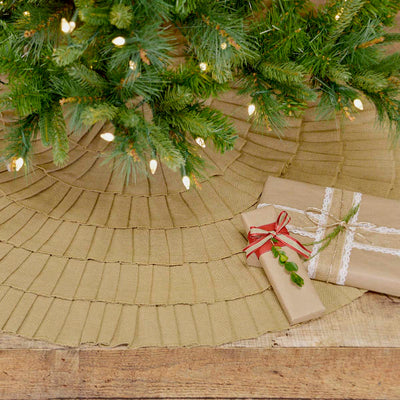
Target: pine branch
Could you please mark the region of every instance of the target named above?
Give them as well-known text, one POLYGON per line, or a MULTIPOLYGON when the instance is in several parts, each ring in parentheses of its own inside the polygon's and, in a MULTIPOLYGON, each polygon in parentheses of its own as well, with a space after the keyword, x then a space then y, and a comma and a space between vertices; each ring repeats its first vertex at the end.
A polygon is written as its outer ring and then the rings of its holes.
POLYGON ((389 86, 389 83, 384 74, 372 71, 367 71, 358 75, 354 75, 352 78, 352 86, 364 91, 374 93, 380 92, 389 86))
POLYGON ((81 115, 82 123, 89 126, 93 125, 98 122, 103 122, 114 119, 118 112, 118 108, 112 105, 105 103, 85 107, 81 115))
POLYGON ((350 26, 353 20, 364 5, 367 0, 341 0, 337 7, 337 13, 335 17, 336 22, 334 22, 330 31, 330 39, 333 41, 337 40, 342 33, 350 26))
POLYGON ((60 164, 67 158, 68 144, 60 106, 68 107, 69 130, 77 130, 100 121, 110 121, 114 127, 115 145, 111 158, 128 176, 146 172, 150 157, 156 157, 170 167, 190 176, 194 183, 205 165, 193 140, 200 137, 222 152, 232 148, 235 138, 232 126, 221 113, 204 106, 204 100, 232 86, 242 86, 240 93, 250 94, 255 110, 251 120, 274 129, 277 135, 286 122, 286 116, 299 115, 311 100, 320 95, 320 111, 330 114, 339 111, 350 117, 354 98, 364 95, 375 104, 380 122, 390 126, 394 142, 399 137, 400 55, 385 56, 384 44, 400 41, 400 35, 386 32, 385 26, 390 26, 400 8, 399 0, 331 0, 317 10, 309 0, 274 0, 267 6, 259 0, 225 0, 221 3, 202 0, 147 0, 106 2, 94 0, 26 0, 16 0, 0 4, 0 73, 7 74, 9 92, 0 97, 1 108, 15 109, 19 122, 9 133, 9 155, 29 157, 31 141, 40 129, 43 143, 53 147, 55 163, 60 164), (75 28, 62 33, 60 28, 61 18, 75 22, 75 28), (171 62, 174 50, 185 63, 178 67, 171 62), (142 106, 152 111, 142 116, 142 106))
POLYGON ((288 85, 296 85, 304 83, 305 77, 305 70, 302 65, 297 64, 293 62, 275 63, 265 61, 259 64, 258 69, 263 77, 268 80, 272 80, 288 85))
POLYGON ((65 66, 69 65, 73 63, 81 57, 86 49, 84 46, 69 46, 67 47, 60 47, 56 49, 55 50, 53 56, 55 62, 60 66, 65 66))

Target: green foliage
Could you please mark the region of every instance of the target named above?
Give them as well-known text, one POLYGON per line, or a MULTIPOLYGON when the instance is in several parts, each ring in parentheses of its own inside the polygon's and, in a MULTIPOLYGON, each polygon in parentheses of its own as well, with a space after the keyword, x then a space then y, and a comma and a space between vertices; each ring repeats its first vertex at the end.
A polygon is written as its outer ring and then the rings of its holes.
POLYGON ((38 127, 40 131, 42 141, 45 146, 52 145, 54 163, 59 166, 63 164, 68 158, 69 143, 66 131, 65 121, 63 115, 62 110, 60 106, 53 106, 56 108, 54 109, 43 110, 39 118, 38 127))
POLYGON ((82 120, 83 124, 90 126, 98 122, 104 122, 108 120, 112 120, 117 114, 118 108, 112 105, 104 103, 104 104, 89 105, 89 106, 85 108, 81 115, 82 120))
POLYGON ((313 246, 317 244, 321 244, 317 252, 311 257, 309 259, 313 258, 322 251, 326 249, 335 238, 341 233, 345 232, 347 228, 346 224, 347 225, 354 215, 356 215, 359 209, 360 205, 358 204, 350 209, 346 216, 341 220, 343 221, 338 221, 338 223, 331 232, 326 235, 323 239, 306 244, 304 246, 313 246))
POLYGON ((56 49, 55 50, 53 54, 54 61, 55 61, 57 65, 62 66, 70 65, 82 56, 85 50, 86 49, 82 46, 78 46, 72 47, 73 46, 70 46, 66 47, 60 47, 56 49))
POLYGON ((202 0, 66 0, 13 0, 0 3, 0 73, 8 76, 8 91, 0 97, 0 108, 14 109, 18 119, 7 135, 6 157, 21 156, 28 160, 32 147, 32 141, 39 133, 44 146, 52 146, 55 164, 61 165, 68 157, 68 139, 61 105, 68 109, 68 130, 77 131, 101 121, 111 121, 116 139, 109 160, 128 178, 147 171, 149 159, 155 158, 195 180, 205 165, 194 139, 201 138, 221 152, 232 149, 236 136, 230 121, 218 111, 206 106, 204 100, 234 86, 250 96, 255 107, 251 120, 255 123, 266 125, 278 135, 286 123, 287 116, 298 116, 307 106, 308 101, 318 100, 322 115, 340 112, 349 117, 355 110, 353 102, 356 98, 368 99, 375 105, 379 120, 391 127, 391 138, 395 143, 400 136, 400 54, 385 55, 385 44, 400 41, 400 34, 386 32, 386 27, 392 25, 400 4, 399 0, 331 0, 317 10, 309 0, 273 0, 266 3, 260 0, 220 0, 213 2, 202 0), (61 18, 75 23, 74 28, 64 33, 60 30, 61 18), (115 45, 112 40, 121 36, 126 40, 123 45, 115 45), (200 69, 200 63, 205 63, 207 68, 200 69), (177 53, 181 62, 173 58, 177 53))
POLYGON ((123 4, 114 4, 111 9, 110 14, 110 22, 118 28, 121 29, 125 29, 129 28, 134 16, 133 15, 133 9, 130 7, 123 4))
POLYGON ((295 272, 298 271, 298 265, 292 261, 288 261, 288 257, 285 252, 280 248, 282 247, 277 246, 278 240, 274 238, 270 239, 274 245, 271 247, 271 251, 274 257, 278 259, 279 264, 283 266, 286 272, 290 273, 290 280, 294 283, 301 288, 304 284, 304 279, 295 272))
POLYGON ((179 2, 185 5, 177 8, 178 13, 174 17, 183 34, 190 44, 188 48, 189 53, 194 54, 200 62, 207 64, 207 70, 216 81, 221 83, 232 80, 234 68, 242 66, 245 61, 256 57, 255 49, 245 31, 245 24, 239 10, 232 8, 229 2, 190 1, 188 2, 179 2), (182 15, 179 13, 182 8, 184 10, 182 15), (184 25, 182 19, 183 15, 185 16, 184 25))
POLYGON ((37 130, 38 122, 38 114, 32 114, 20 120, 15 124, 11 128, 6 137, 8 141, 8 145, 5 151, 5 159, 10 159, 15 156, 23 157, 25 161, 28 161, 30 152, 32 147, 32 140, 37 130))

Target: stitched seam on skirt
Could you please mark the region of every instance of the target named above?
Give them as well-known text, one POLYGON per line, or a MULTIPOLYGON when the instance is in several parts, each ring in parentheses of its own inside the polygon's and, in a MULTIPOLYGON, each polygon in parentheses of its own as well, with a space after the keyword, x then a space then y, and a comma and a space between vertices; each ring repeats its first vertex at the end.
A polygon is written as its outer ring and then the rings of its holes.
POLYGON ((271 291, 272 287, 270 286, 259 291, 246 295, 235 297, 229 299, 225 299, 214 301, 215 302, 200 301, 196 303, 182 302, 163 304, 132 303, 128 303, 119 301, 113 301, 97 299, 73 299, 58 295, 53 295, 39 294, 32 291, 27 291, 23 289, 15 287, 11 285, 4 284, 0 284, 0 286, 7 287, 13 290, 19 291, 19 292, 32 294, 39 297, 43 297, 51 299, 58 299, 66 301, 75 302, 88 302, 93 303, 116 304, 129 306, 148 307, 171 307, 179 305, 185 305, 194 306, 200 304, 205 304, 210 305, 218 303, 226 302, 230 302, 255 296, 271 291))
MULTIPOLYGON (((102 224, 91 224, 76 220, 72 219, 61 218, 52 216, 40 210, 35 209, 32 207, 22 204, 17 200, 11 198, 0 189, 0 191, 4 194, 0 197, 3 197, 10 201, 13 204, 15 204, 23 209, 26 209, 45 216, 46 218, 64 222, 76 223, 82 226, 95 226, 101 228, 114 229, 127 230, 125 229, 159 230, 167 230, 185 228, 189 228, 203 226, 213 225, 216 223, 224 221, 233 219, 253 206, 258 202, 258 198, 252 200, 245 205, 241 210, 234 214, 229 218, 215 219, 211 222, 200 224, 185 225, 173 226, 165 228, 155 227, 138 226, 130 227, 113 227, 102 224)), ((7 208, 7 206, 3 208, 7 208)))

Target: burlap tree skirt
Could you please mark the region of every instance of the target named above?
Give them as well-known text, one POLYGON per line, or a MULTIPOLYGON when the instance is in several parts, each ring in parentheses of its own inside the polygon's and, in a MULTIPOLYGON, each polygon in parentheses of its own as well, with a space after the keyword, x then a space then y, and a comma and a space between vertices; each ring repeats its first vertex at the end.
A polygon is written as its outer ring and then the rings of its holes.
MULTIPOLYGON (((255 207, 267 175, 281 176, 317 184, 333 186, 394 198, 400 198, 399 151, 389 149, 386 132, 376 128, 371 107, 359 114, 356 120, 341 126, 338 120, 316 122, 313 107, 300 119, 292 119, 281 140, 272 132, 259 132, 247 122, 248 99, 239 97, 232 91, 213 101, 213 106, 231 115, 240 136, 233 151, 221 156, 206 148, 203 156, 209 161, 208 176, 200 189, 185 190, 179 173, 174 173, 160 165, 155 176, 127 185, 116 170, 105 164, 102 154, 109 145, 98 136, 107 129, 98 124, 87 132, 72 135, 69 162, 60 169, 53 164, 51 152, 36 142, 32 171, 25 177, 23 170, 15 175, 1 166, 0 179, 0 325, 1 331, 71 346, 87 343, 110 345, 126 344, 132 347, 214 345, 258 336, 268 331, 287 329, 289 325, 262 270, 247 266, 242 250, 246 243, 240 219, 241 212, 255 207)), ((364 291, 313 281, 329 313, 360 296, 364 291)), ((3 114, 5 125, 12 116, 3 114)))

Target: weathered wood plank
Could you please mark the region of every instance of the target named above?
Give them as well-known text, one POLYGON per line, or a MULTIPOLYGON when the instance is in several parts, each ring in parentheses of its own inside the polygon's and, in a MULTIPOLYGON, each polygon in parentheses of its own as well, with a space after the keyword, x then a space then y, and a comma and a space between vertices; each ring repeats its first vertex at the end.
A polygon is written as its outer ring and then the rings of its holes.
POLYGON ((195 348, 191 349, 103 350, 0 350, 0 399, 97 398, 186 398, 297 398, 400 399, 400 349, 379 349, 373 348, 351 349, 332 348, 322 349, 309 348, 285 349, 226 349, 195 348))

